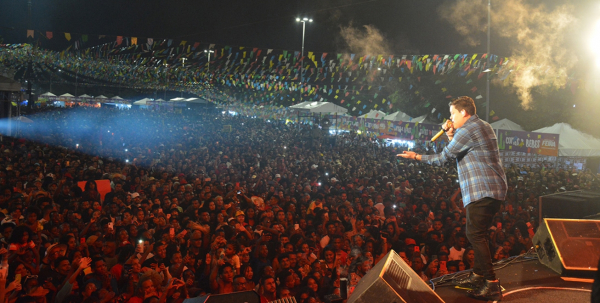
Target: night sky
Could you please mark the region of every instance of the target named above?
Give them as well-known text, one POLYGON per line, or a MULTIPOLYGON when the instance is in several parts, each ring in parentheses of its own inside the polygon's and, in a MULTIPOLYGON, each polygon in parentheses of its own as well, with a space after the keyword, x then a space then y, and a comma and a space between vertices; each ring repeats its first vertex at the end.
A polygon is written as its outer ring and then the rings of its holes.
MULTIPOLYGON (((67 32, 94 35, 112 35, 180 39, 192 41, 240 46, 280 49, 301 49, 302 25, 294 21, 297 16, 308 16, 316 21, 307 25, 305 47, 307 51, 326 52, 338 52, 346 50, 347 46, 340 36, 340 27, 352 25, 359 28, 363 25, 373 25, 382 32, 394 53, 402 54, 451 53, 485 53, 485 45, 470 47, 463 44, 462 39, 447 22, 440 20, 437 10, 442 1, 436 0, 405 1, 391 0, 273 0, 251 1, 231 0, 207 1, 119 1, 32 0, 33 30, 40 31, 67 32)), ((27 0, 0 0, 0 33, 8 43, 24 42, 28 27, 27 0), (15 27, 11 31, 5 27, 15 27)), ((485 41, 485 33, 481 33, 481 40, 485 41)), ((63 45, 52 46, 60 49, 63 45)))
MULTIPOLYGON (((92 1, 70 0, 32 0, 32 27, 28 25, 27 0, 0 0, 0 34, 6 43, 26 42, 26 29, 36 29, 36 35, 46 31, 88 34, 92 37, 99 35, 146 37, 157 39, 171 39, 225 45, 294 50, 301 49, 302 25, 294 20, 299 16, 308 16, 316 21, 307 25, 305 45, 306 51, 323 52, 348 52, 348 46, 340 35, 340 28, 350 26, 360 28, 364 25, 372 25, 382 33, 393 54, 431 54, 486 53, 486 34, 483 30, 473 38, 483 43, 477 46, 469 46, 448 22, 440 18, 440 8, 444 4, 452 4, 459 0, 288 0, 152 1, 114 0, 92 1)), ((581 19, 584 27, 600 10, 600 5, 591 0, 526 0, 534 5, 541 3, 549 7, 566 3, 575 5, 577 17, 581 19)), ((492 33, 492 53, 504 56, 510 55, 511 41, 492 33)), ((69 45, 56 42, 41 46, 58 50, 65 49, 69 45)), ((492 7, 502 5, 502 1, 493 1, 492 7)), ((94 46, 91 38, 86 46, 94 46)))
MULTIPOLYGON (((306 27, 305 51, 339 53, 354 53, 340 34, 342 26, 360 29, 365 25, 371 25, 383 35, 390 54, 399 55, 478 53, 486 53, 486 32, 481 28, 471 29, 471 38, 482 43, 474 46, 467 44, 465 37, 458 33, 452 24, 442 18, 441 14, 448 13, 442 9, 461 2, 457 0, 268 0, 173 1, 107 0, 100 1, 78 0, 32 0, 32 27, 28 25, 27 0, 0 0, 0 35, 6 43, 27 43, 26 29, 34 29, 37 39, 42 32, 53 31, 56 37, 64 32, 72 33, 76 37, 87 33, 91 40, 83 48, 106 42, 114 42, 115 36, 146 38, 180 40, 210 44, 290 50, 301 50, 302 24, 295 21, 296 17, 309 17, 315 20, 306 27), (99 42, 98 35, 109 35, 99 42)), ((590 61, 594 54, 586 45, 590 30, 600 17, 600 2, 591 0, 513 0, 535 6, 544 5, 549 10, 568 3, 573 6, 573 15, 577 20, 577 30, 568 33, 563 44, 567 52, 578 58, 574 73, 578 76, 592 73, 590 61)), ((573 121, 590 130, 599 130, 595 116, 600 113, 598 95, 571 96, 567 94, 550 94, 560 106, 552 114, 556 117, 548 120, 573 121), (575 103, 579 104, 577 108, 573 109, 575 103)), ((515 39, 503 38, 497 34, 501 29, 492 25, 492 54, 510 57, 518 46, 515 39)), ((514 117, 524 124, 528 122, 530 113, 522 111, 517 101, 501 108, 503 117, 514 117)), ((41 47, 62 51, 70 45, 64 38, 42 41, 41 47)), ((547 94, 535 92, 536 103, 532 109, 547 109, 543 101, 549 98, 547 94)), ((507 88, 493 96, 496 103, 515 98, 507 88)), ((508 1, 492 0, 492 9, 497 9, 508 1)), ((485 13, 468 16, 485 20, 485 13)), ((535 126, 552 122, 538 121, 535 126)), ((492 94, 501 89, 492 87, 492 94)))

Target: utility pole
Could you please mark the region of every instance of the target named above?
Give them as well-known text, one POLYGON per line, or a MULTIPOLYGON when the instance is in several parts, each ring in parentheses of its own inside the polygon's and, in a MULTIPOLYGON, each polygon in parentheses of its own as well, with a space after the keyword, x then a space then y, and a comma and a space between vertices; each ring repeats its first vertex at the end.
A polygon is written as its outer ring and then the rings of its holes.
POLYGON ((490 111, 490 77, 491 70, 490 66, 491 60, 490 61, 491 56, 490 49, 490 43, 491 37, 490 39, 491 27, 491 0, 488 0, 488 26, 487 31, 488 29, 487 36, 487 61, 486 68, 490 70, 488 73, 487 71, 486 80, 486 120, 489 124, 490 123, 490 119, 489 115, 490 111))
MULTIPOLYGON (((29 59, 27 71, 27 87, 28 101, 27 106, 30 111, 32 107, 34 102, 33 98, 32 89, 32 79, 31 74, 33 71, 32 67, 31 58, 32 54, 30 52, 29 57, 29 59)), ((29 30, 33 29, 32 24, 32 0, 28 0, 28 30, 29 30)), ((33 41, 33 37, 28 37, 29 42, 32 46, 31 52, 32 51, 33 52, 35 47, 37 47, 32 43, 33 41)))

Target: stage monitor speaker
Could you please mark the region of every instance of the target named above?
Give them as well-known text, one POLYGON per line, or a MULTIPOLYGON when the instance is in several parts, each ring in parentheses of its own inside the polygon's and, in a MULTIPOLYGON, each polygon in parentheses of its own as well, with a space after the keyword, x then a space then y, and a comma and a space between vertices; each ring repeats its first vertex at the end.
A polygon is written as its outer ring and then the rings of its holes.
POLYGON ((600 220, 594 220, 552 219, 544 219, 533 238, 533 244, 536 248, 540 262, 548 267, 562 276, 567 277, 589 278, 593 277, 598 268, 598 261, 600 257, 600 220))
POLYGON ((395 251, 390 250, 390 252, 370 270, 362 277, 346 303, 372 303, 376 302, 397 303, 403 302, 406 303, 427 303, 444 302, 402 259, 395 251))
POLYGON ((260 296, 256 292, 252 291, 245 291, 243 292, 236 292, 227 294, 213 295, 209 295, 201 297, 191 298, 184 300, 183 303, 231 303, 235 302, 246 303, 261 303, 260 296))
POLYGON ((579 219, 583 219, 588 216, 595 215, 600 213, 600 193, 588 191, 572 191, 542 196, 539 199, 539 215, 540 221, 544 218, 556 218, 579 219))

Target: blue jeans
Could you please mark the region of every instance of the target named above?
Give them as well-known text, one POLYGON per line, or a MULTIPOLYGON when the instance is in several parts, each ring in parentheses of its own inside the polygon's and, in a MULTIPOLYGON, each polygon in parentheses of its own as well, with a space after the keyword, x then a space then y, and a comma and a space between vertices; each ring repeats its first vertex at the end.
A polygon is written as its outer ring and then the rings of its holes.
POLYGON ((487 197, 477 201, 469 203, 466 208, 467 216, 466 231, 466 235, 474 250, 475 257, 473 271, 475 274, 483 276, 488 280, 496 280, 495 274, 493 269, 491 255, 489 248, 489 236, 488 229, 492 226, 494 215, 499 211, 502 201, 487 197))

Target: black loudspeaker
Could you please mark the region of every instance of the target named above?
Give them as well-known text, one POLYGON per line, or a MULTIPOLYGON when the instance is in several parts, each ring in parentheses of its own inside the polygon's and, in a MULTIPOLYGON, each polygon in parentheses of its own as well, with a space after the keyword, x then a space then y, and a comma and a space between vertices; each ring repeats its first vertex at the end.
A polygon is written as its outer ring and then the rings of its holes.
POLYGON ((236 292, 227 294, 213 295, 209 295, 201 297, 191 298, 184 300, 183 303, 238 303, 261 303, 260 296, 256 292, 252 291, 245 291, 243 292, 236 292))
POLYGON ((552 219, 544 219, 533 238, 533 243, 536 248, 540 262, 559 274, 564 277, 592 278, 598 269, 598 261, 600 257, 600 220, 594 220, 552 219))
POLYGON ((382 302, 389 303, 412 302, 421 303, 444 302, 398 255, 395 251, 391 250, 384 258, 377 263, 375 267, 368 271, 366 275, 362 277, 350 296, 347 303, 373 303, 382 302))
POLYGON ((582 219, 588 216, 598 214, 600 213, 600 193, 588 191, 570 191, 572 192, 567 192, 548 195, 540 197, 539 208, 540 223, 542 218, 557 218, 578 219, 582 219))

